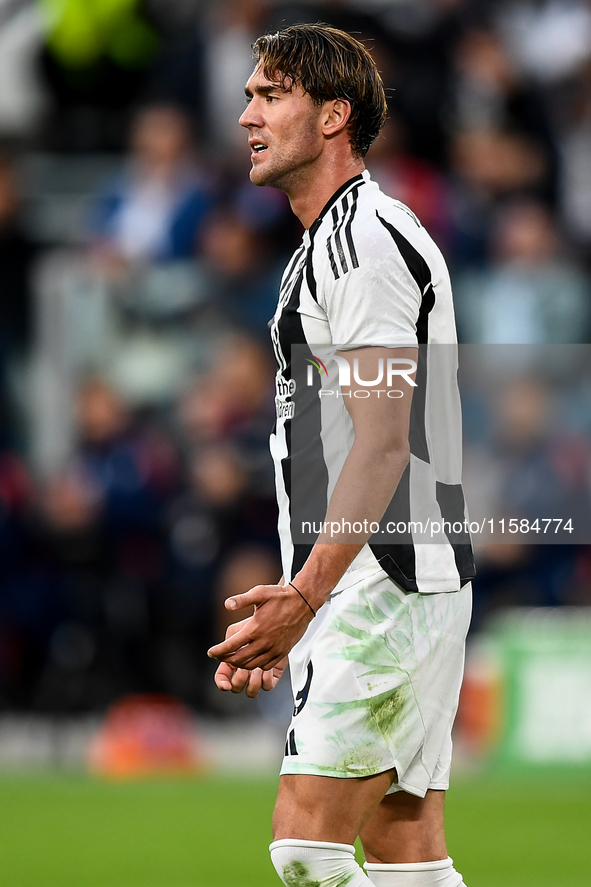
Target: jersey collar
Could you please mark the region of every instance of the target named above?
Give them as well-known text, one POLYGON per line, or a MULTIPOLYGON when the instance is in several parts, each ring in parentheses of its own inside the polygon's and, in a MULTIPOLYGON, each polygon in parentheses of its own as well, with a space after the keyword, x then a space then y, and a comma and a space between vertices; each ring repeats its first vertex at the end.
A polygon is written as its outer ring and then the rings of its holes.
POLYGON ((368 181, 370 177, 368 170, 364 170, 362 173, 358 174, 345 182, 331 197, 324 206, 317 218, 305 233, 312 239, 325 216, 336 202, 341 197, 355 185, 360 185, 368 181))

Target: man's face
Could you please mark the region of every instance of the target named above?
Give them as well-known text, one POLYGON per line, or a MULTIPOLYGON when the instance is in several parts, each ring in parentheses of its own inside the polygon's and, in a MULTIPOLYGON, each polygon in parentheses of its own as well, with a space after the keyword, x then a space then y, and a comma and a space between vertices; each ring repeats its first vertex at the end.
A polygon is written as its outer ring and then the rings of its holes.
POLYGON ((305 93, 300 86, 294 86, 291 91, 286 91, 279 83, 268 80, 257 66, 245 88, 248 105, 240 119, 240 124, 248 129, 252 166, 250 178, 255 185, 268 185, 288 191, 299 181, 304 181, 307 170, 318 158, 322 152, 323 140, 321 125, 322 108, 315 105, 309 95, 305 93))

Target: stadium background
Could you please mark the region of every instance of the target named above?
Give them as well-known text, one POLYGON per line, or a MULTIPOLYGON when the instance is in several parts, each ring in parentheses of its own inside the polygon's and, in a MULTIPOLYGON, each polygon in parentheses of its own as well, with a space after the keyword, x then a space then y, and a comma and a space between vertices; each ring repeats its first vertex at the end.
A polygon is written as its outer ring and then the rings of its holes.
MULTIPOLYGON (((245 887, 276 883, 265 853, 276 767, 290 702, 285 688, 257 703, 215 694, 205 650, 225 630, 224 597, 279 575, 272 474, 266 444, 273 413, 272 362, 266 331, 282 269, 302 233, 282 194, 250 185, 245 135, 236 124, 251 63, 250 43, 263 30, 294 21, 326 21, 368 39, 389 91, 388 126, 368 156, 368 166, 384 190, 411 206, 444 250, 453 276, 461 342, 483 345, 576 345, 536 368, 514 364, 508 378, 465 382, 466 487, 488 516, 540 514, 549 488, 565 514, 590 516, 591 384, 585 346, 591 330, 591 4, 582 0, 392 0, 292 3, 257 0, 1 0, 0 5, 0 780, 2 884, 43 887, 245 887), (187 777, 173 781, 121 780, 142 769, 174 768, 187 777)), ((458 782, 449 799, 451 848, 472 887, 576 887, 588 883, 591 763, 591 548, 585 545, 480 544, 468 676, 458 721, 458 782)))

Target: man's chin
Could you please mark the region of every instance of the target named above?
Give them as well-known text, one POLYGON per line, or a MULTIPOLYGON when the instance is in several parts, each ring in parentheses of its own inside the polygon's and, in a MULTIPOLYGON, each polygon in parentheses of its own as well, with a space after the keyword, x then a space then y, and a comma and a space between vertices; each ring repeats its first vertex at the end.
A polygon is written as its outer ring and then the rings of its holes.
POLYGON ((264 176, 262 176, 260 170, 253 166, 250 171, 249 176, 252 183, 256 185, 264 185, 264 176))
POLYGON ((282 189, 283 185, 282 186, 283 177, 276 171, 274 172, 270 169, 265 169, 261 166, 253 165, 250 172, 250 179, 252 183, 258 186, 267 186, 282 189))
POLYGON ((258 186, 263 186, 269 184, 269 174, 259 167, 260 166, 253 165, 250 172, 250 179, 252 183, 258 186))

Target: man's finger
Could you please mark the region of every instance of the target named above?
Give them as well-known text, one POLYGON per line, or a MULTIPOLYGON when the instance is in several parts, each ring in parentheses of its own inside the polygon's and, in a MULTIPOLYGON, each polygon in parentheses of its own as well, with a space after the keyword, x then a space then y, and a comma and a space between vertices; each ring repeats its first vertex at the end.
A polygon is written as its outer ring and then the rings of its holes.
POLYGON ((254 646, 248 645, 245 649, 240 651, 227 659, 235 667, 242 667, 251 670, 260 668, 266 671, 271 669, 283 661, 286 654, 284 650, 278 651, 274 648, 255 651, 254 646))
POLYGON ((234 635, 250 622, 252 617, 247 617, 247 618, 235 623, 229 625, 226 630, 225 640, 234 635))
POLYGON ((215 683, 218 688, 219 689, 225 692, 232 690, 232 677, 235 669, 230 665, 226 663, 221 663, 218 667, 215 673, 214 678, 215 683))
POLYGON ((231 691, 236 694, 240 694, 248 683, 250 678, 250 671, 239 668, 234 671, 231 681, 231 691))
POLYGON ((225 608, 229 610, 239 610, 254 605, 261 604, 270 597, 266 586, 255 586, 248 591, 242 594, 232 596, 225 601, 225 608))
MULTIPOLYGON (((223 660, 229 662, 231 654, 235 653, 252 640, 251 634, 247 623, 243 628, 219 644, 211 648, 207 651, 207 655, 211 658, 223 660)), ((236 665, 243 664, 237 662, 236 665)))
POLYGON ((269 691, 273 689, 276 685, 278 679, 275 674, 273 669, 266 669, 262 671, 262 689, 265 691, 269 691))
POLYGON ((235 668, 245 668, 251 670, 258 666, 258 664, 251 664, 255 660, 268 653, 271 648, 268 641, 264 639, 253 639, 251 638, 236 650, 229 651, 223 655, 223 661, 227 662, 235 668))
POLYGON ((250 698, 255 698, 260 693, 262 682, 262 677, 263 673, 261 669, 256 669, 249 672, 249 676, 248 685, 246 686, 245 695, 250 698))

